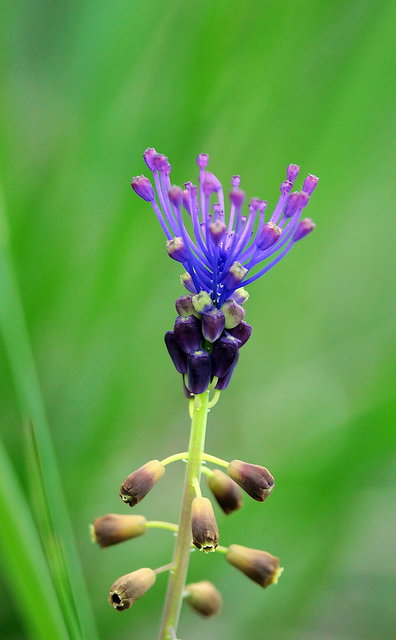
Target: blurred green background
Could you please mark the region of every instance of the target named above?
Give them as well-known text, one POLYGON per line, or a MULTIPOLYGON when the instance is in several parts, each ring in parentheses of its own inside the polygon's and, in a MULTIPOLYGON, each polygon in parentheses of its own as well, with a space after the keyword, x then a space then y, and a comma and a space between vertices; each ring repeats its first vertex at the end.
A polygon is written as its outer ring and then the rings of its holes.
MULTIPOLYGON (((228 518, 216 509, 222 544, 236 543, 266 549, 280 558, 285 571, 277 587, 263 591, 215 554, 192 556, 189 580, 212 579, 224 596, 223 614, 208 622, 183 609, 178 637, 185 639, 382 640, 393 637, 395 626, 395 417, 395 178, 396 112, 395 108, 396 4, 389 0, 208 2, 159 1, 8 2, 2 4, 1 49, 0 163, 3 200, 1 207, 0 315, 1 439, 10 460, 0 455, 2 487, 0 636, 5 639, 45 638, 34 616, 47 618, 47 609, 28 583, 42 580, 42 592, 49 595, 48 572, 32 523, 40 524, 38 492, 26 435, 32 423, 39 433, 49 475, 45 481, 57 504, 60 544, 73 548, 63 509, 28 342, 32 350, 59 469, 100 639, 156 637, 167 580, 164 574, 132 611, 119 615, 106 603, 109 587, 117 577, 141 566, 158 566, 169 562, 174 538, 167 532, 155 531, 124 545, 101 551, 89 541, 88 523, 107 512, 127 513, 118 496, 119 485, 130 472, 151 458, 161 458, 186 447, 189 427, 186 401, 162 341, 175 319, 174 300, 182 293, 178 265, 166 256, 163 233, 150 207, 131 192, 131 177, 146 171, 141 152, 149 145, 169 156, 174 184, 197 179, 196 155, 203 151, 210 154, 210 168, 228 188, 232 174, 239 173, 248 196, 265 197, 273 207, 290 161, 322 178, 306 213, 317 222, 316 230, 250 290, 246 319, 253 325, 253 337, 243 351, 231 385, 209 417, 207 451, 227 459, 238 458, 267 465, 276 478, 276 491, 264 506, 245 497, 245 508, 228 518), (24 552, 33 561, 31 575, 25 570, 24 552), (26 326, 22 325, 17 290, 21 297, 26 326)), ((177 462, 137 511, 151 518, 177 520, 184 466, 177 462)), ((77 588, 76 598, 89 620, 87 597, 77 588)))

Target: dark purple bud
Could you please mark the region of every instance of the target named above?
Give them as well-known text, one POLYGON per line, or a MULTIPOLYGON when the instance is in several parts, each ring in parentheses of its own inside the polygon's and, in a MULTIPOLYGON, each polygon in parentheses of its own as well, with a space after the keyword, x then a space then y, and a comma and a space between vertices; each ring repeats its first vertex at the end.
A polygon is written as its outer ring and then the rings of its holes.
POLYGON ((274 478, 266 468, 261 466, 247 463, 240 460, 234 460, 227 466, 227 473, 231 479, 235 481, 245 492, 257 501, 264 502, 271 493, 274 487, 274 478))
POLYGON ((183 190, 178 186, 172 186, 168 191, 169 198, 173 205, 177 207, 181 205, 183 197, 183 190))
POLYGON ((287 170, 287 180, 293 183, 298 175, 300 170, 299 166, 295 164, 290 164, 287 170))
POLYGON ((249 299, 250 295, 243 287, 240 287, 233 292, 232 296, 234 301, 240 305, 242 305, 249 299))
POLYGON ((240 348, 247 342, 251 335, 252 329, 251 325, 250 325, 244 321, 242 321, 235 327, 231 329, 227 329, 227 332, 231 335, 236 338, 240 341, 239 348, 240 348))
POLYGON ((238 175, 236 175, 232 177, 232 185, 234 188, 238 188, 240 184, 240 176, 238 175))
POLYGON ((219 378, 223 378, 227 373, 237 357, 238 353, 239 342, 235 337, 228 335, 220 338, 214 343, 211 355, 212 363, 212 375, 216 376, 219 378))
POLYGON ((156 153, 153 157, 153 162, 157 170, 164 173, 169 174, 171 170, 171 166, 169 162, 167 157, 163 154, 156 153))
POLYGON ((156 154, 156 150, 153 148, 147 148, 143 154, 144 160, 148 168, 153 171, 155 170, 154 157, 156 154))
POLYGON ((306 219, 301 220, 297 228, 293 238, 294 241, 297 241, 303 238, 311 232, 315 227, 316 226, 314 222, 309 218, 304 218, 306 219))
POLYGON ((240 208, 242 205, 244 201, 245 197, 245 192, 242 190, 237 188, 233 188, 230 192, 230 199, 232 203, 235 207, 240 208))
POLYGON ((156 574, 151 568, 142 568, 119 578, 111 587, 108 602, 118 611, 128 610, 139 598, 143 596, 146 591, 152 587, 156 580, 156 574))
POLYGON ((227 562, 238 569, 251 579, 264 588, 268 587, 271 584, 277 584, 279 578, 283 570, 279 565, 279 559, 264 551, 249 548, 239 545, 231 544, 226 557, 227 562))
POLYGON ((219 533, 212 505, 208 498, 200 497, 195 497, 192 503, 191 516, 191 520, 193 543, 197 548, 205 553, 214 552, 218 545, 219 539, 219 533))
POLYGON ((226 229, 227 229, 225 224, 219 220, 216 220, 216 221, 209 225, 209 232, 214 244, 215 244, 217 247, 224 237, 226 233, 226 229))
POLYGON ((241 508, 243 503, 242 492, 238 485, 219 469, 213 470, 213 475, 207 477, 207 483, 222 510, 228 515, 233 512, 241 508))
POLYGON ((200 318, 199 314, 196 311, 193 305, 192 300, 193 295, 185 295, 176 300, 175 305, 178 315, 185 317, 192 315, 194 315, 198 318, 200 318))
POLYGON ((309 174, 307 178, 305 180, 303 186, 303 191, 307 193, 309 195, 311 195, 315 188, 316 188, 319 178, 311 174, 309 174))
POLYGON ((185 353, 190 353, 198 351, 200 349, 201 341, 201 322, 194 316, 193 315, 186 317, 182 317, 180 316, 176 319, 174 327, 174 335, 179 345, 185 353))
POLYGON ((173 259, 179 262, 185 262, 189 259, 189 255, 187 251, 182 237, 177 237, 166 241, 166 250, 169 256, 173 259))
POLYGON ((264 224, 259 241, 257 243, 257 248, 262 251, 264 251, 273 245, 279 238, 281 234, 282 229, 273 222, 269 222, 264 224))
POLYGON ((128 515, 108 514, 104 516, 96 519, 90 528, 92 540, 98 543, 101 548, 105 548, 142 535, 146 533, 146 517, 139 515, 128 515))
POLYGON ((208 164, 209 160, 209 155, 204 153, 202 153, 198 155, 197 160, 197 165, 201 168, 206 168, 208 164))
POLYGON ((159 460, 152 460, 141 467, 129 475, 121 486, 120 495, 121 499, 131 507, 135 506, 137 504, 142 500, 165 473, 165 467, 159 460))
POLYGON ((280 186, 281 193, 284 195, 288 195, 290 192, 293 186, 292 182, 285 180, 280 186))
POLYGON ((211 375, 211 361, 209 353, 203 350, 198 350, 193 353, 187 355, 187 364, 188 386, 189 389, 192 394, 200 394, 207 390, 210 383, 211 375))
POLYGON ((179 373, 183 374, 187 373, 187 359, 186 355, 181 348, 178 343, 174 335, 174 331, 168 331, 165 335, 165 343, 173 363, 176 369, 179 373))
POLYGON ((212 343, 216 341, 221 335, 224 329, 225 325, 225 318, 223 312, 215 307, 214 306, 211 310, 202 314, 202 331, 204 338, 208 341, 212 343))
POLYGON ((228 386, 230 382, 239 358, 239 349, 236 356, 236 357, 233 363, 228 371, 224 377, 218 379, 218 381, 215 388, 219 390, 225 390, 228 386))
POLYGON ((182 378, 183 386, 183 390, 184 394, 187 399, 192 399, 193 397, 193 395, 187 387, 185 383, 185 377, 183 374, 182 378))
POLYGON ((191 276, 188 272, 186 272, 180 276, 180 279, 183 286, 190 292, 194 294, 198 293, 197 292, 191 276))
POLYGON ((223 285, 230 291, 236 287, 242 281, 248 270, 239 262, 234 262, 229 269, 223 281, 223 285))
POLYGON ((209 294, 205 291, 201 291, 201 292, 194 296, 193 296, 192 300, 195 310, 200 314, 210 311, 213 307, 213 303, 211 298, 209 294))
POLYGON ((225 327, 227 330, 235 327, 244 319, 245 313, 245 309, 234 301, 233 299, 227 299, 221 307, 226 319, 225 327))
POLYGON ((306 192, 302 191, 301 191, 299 195, 299 199, 298 206, 300 208, 305 208, 308 204, 309 200, 309 196, 306 192))
POLYGON ((293 216, 299 206, 300 193, 296 191, 291 194, 284 210, 284 215, 289 218, 293 216))
POLYGON ((149 179, 143 175, 135 177, 132 180, 131 185, 133 189, 137 194, 139 196, 147 202, 151 202, 155 199, 155 195, 154 190, 151 184, 149 179))

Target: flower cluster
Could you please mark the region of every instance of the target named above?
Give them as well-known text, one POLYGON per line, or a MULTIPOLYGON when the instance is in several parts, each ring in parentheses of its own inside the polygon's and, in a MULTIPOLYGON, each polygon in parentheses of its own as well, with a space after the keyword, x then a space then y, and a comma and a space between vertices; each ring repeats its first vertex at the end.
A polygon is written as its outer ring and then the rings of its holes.
POLYGON ((190 182, 185 183, 185 189, 170 184, 171 166, 166 156, 149 147, 144 153, 144 160, 153 174, 156 193, 150 180, 143 175, 132 179, 132 188, 137 194, 152 205, 167 238, 166 249, 170 257, 183 264, 186 271, 181 277, 182 283, 191 294, 176 301, 178 316, 173 331, 167 333, 165 339, 171 357, 178 372, 183 374, 187 396, 198 394, 207 389, 211 381, 216 377, 216 388, 221 390, 227 388, 238 359, 239 349, 250 337, 251 327, 244 322, 245 311, 243 305, 249 296, 245 288, 269 270, 287 254, 295 243, 311 232, 315 226, 311 218, 300 218, 319 179, 310 173, 304 181, 302 190, 291 191, 299 172, 299 166, 292 164, 287 168, 287 178, 280 186, 281 194, 272 214, 266 222, 267 202, 255 197, 250 200, 247 216, 242 212, 246 194, 240 189, 240 176, 233 176, 230 194, 230 212, 227 220, 222 185, 215 175, 207 170, 209 156, 201 152, 197 159, 199 170, 199 187, 190 182), (184 220, 182 210, 186 212, 184 220))

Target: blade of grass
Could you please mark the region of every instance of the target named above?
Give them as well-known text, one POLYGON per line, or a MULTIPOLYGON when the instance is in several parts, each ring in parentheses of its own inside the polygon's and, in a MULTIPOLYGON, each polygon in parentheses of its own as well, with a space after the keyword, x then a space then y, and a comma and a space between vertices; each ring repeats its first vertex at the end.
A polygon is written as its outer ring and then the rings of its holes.
POLYGON ((43 401, 34 359, 30 343, 9 244, 5 206, 0 191, 0 328, 3 334, 6 351, 22 418, 25 423, 30 421, 33 428, 47 502, 53 528, 67 559, 65 564, 75 607, 83 638, 94 640, 98 637, 90 601, 85 583, 71 523, 68 512, 43 401))
POLYGON ((20 609, 22 617, 30 632, 29 637, 37 638, 41 640, 65 640, 69 637, 45 558, 38 534, 18 479, 4 449, 2 441, 0 441, 0 556, 7 576, 9 589, 13 594, 16 607, 20 609))

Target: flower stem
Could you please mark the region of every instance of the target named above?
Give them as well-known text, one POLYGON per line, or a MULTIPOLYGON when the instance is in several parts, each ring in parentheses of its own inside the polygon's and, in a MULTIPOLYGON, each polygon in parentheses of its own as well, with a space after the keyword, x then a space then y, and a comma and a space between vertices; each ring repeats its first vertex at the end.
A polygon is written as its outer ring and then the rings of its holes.
POLYGON ((207 391, 202 394, 195 396, 185 479, 178 533, 173 560, 175 566, 174 571, 170 574, 166 599, 159 637, 159 640, 168 640, 172 638, 171 629, 176 633, 178 624, 189 562, 192 536, 191 531, 191 509, 192 501, 195 496, 194 483, 194 478, 200 478, 202 458, 204 449, 209 399, 209 392, 207 391))

